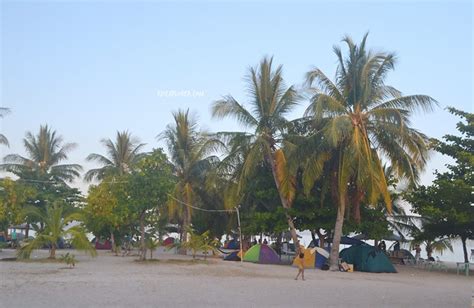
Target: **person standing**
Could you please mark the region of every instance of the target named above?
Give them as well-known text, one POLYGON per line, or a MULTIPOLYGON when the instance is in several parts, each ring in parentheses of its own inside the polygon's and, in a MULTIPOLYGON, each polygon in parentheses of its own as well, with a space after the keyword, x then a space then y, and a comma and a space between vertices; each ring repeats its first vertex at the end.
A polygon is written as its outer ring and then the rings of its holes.
POLYGON ((16 248, 17 246, 17 236, 16 229, 13 229, 11 235, 12 248, 16 248))
POLYGON ((298 280, 300 273, 303 281, 305 280, 304 275, 304 254, 301 250, 298 255, 295 263, 297 264, 298 268, 298 273, 296 277, 295 276, 295 280, 298 280))
POLYGON ((421 248, 419 244, 416 244, 415 247, 415 249, 414 249, 416 253, 415 255, 415 259, 416 263, 418 263, 421 255, 421 248))

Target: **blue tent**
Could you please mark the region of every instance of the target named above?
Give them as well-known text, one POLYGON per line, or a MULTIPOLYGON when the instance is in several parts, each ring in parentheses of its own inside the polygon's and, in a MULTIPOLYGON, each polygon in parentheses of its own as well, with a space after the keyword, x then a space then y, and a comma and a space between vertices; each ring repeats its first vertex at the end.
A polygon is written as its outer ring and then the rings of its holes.
POLYGON ((224 258, 225 261, 239 261, 242 259, 238 256, 239 252, 237 251, 231 253, 225 257, 224 258))

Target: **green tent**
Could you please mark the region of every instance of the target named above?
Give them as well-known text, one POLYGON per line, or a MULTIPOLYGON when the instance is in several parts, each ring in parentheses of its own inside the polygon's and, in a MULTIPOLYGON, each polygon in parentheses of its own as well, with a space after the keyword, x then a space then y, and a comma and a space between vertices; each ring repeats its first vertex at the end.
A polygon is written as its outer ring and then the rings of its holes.
POLYGON ((349 248, 343 249, 340 253, 340 258, 345 262, 349 264, 353 264, 356 271, 371 272, 379 273, 383 272, 390 273, 396 273, 396 270, 388 258, 383 251, 379 250, 372 246, 364 244, 365 245, 354 245, 349 248))

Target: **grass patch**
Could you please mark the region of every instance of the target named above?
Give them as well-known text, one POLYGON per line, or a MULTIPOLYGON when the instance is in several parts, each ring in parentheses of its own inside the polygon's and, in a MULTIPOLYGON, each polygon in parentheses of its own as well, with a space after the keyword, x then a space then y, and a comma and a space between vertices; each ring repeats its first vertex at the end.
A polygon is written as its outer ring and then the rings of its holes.
POLYGON ((0 261, 17 261, 17 258, 15 257, 9 257, 5 258, 1 258, 0 261))
POLYGON ((28 259, 17 259, 15 260, 19 262, 30 263, 46 263, 44 264, 53 263, 51 264, 58 263, 62 263, 64 262, 60 259, 39 258, 32 258, 28 259))

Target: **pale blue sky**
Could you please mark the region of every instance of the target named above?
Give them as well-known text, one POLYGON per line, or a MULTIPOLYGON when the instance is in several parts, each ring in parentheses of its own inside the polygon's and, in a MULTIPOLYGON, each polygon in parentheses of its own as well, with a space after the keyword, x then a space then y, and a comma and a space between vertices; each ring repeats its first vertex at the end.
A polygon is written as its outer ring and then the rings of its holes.
MULTIPOLYGON (((395 51, 399 58, 396 70, 389 75, 389 83, 407 94, 429 94, 440 102, 441 107, 431 114, 414 117, 414 126, 433 137, 455 132, 456 119, 443 109, 447 105, 473 112, 472 1, 442 2, 396 2, 388 3, 343 1, 314 3, 289 1, 248 3, 197 1, 178 4, 168 2, 148 1, 139 4, 123 1, 118 3, 86 1, 74 2, 59 1, 38 3, 1 1, 1 105, 10 108, 12 112, 1 121, 2 131, 10 140, 11 148, 0 147, 0 155, 19 153, 23 155, 22 140, 26 131, 36 132, 41 124, 48 123, 69 141, 78 143, 79 147, 70 154, 70 162, 83 164, 86 169, 94 167, 83 160, 91 152, 103 153, 99 139, 114 137, 116 131, 127 129, 147 143, 149 149, 160 145, 155 138, 172 120, 171 111, 188 107, 197 114, 203 127, 213 131, 236 129, 234 122, 210 120, 210 102, 230 93, 241 101, 246 99, 243 79, 248 67, 256 65, 264 55, 273 55, 276 63, 283 64, 286 84, 302 84, 304 73, 314 66, 318 66, 331 76, 335 74, 336 60, 331 48, 347 33, 358 42, 366 31, 370 31, 368 45, 377 50, 395 51), (196 90, 205 95, 192 97, 161 97, 156 92, 168 90, 196 90)), ((435 154, 423 179, 424 183, 429 183, 433 169, 442 167, 446 160, 435 154)), ((301 117, 304 104, 292 114, 292 118, 301 117)))

